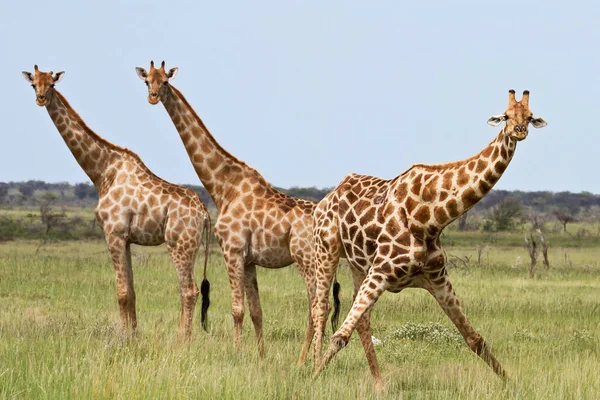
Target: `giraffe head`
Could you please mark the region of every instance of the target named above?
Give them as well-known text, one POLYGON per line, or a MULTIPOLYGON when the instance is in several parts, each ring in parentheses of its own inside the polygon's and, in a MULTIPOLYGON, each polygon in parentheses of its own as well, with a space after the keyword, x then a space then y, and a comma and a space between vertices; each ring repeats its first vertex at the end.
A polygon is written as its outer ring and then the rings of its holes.
POLYGON ((160 68, 154 68, 154 61, 150 61, 150 70, 148 71, 141 67, 136 67, 137 74, 146 84, 148 88, 148 101, 152 104, 157 104, 165 94, 169 81, 176 76, 178 69, 177 67, 171 69, 167 71, 165 69, 165 61, 162 61, 160 68))
POLYGON ((506 121, 505 134, 510 136, 520 141, 526 138, 528 134, 528 125, 530 124, 536 128, 541 128, 547 125, 546 121, 542 118, 533 116, 533 114, 529 108, 529 91, 525 89, 521 102, 516 101, 515 95, 515 91, 511 89, 509 92, 508 107, 506 111, 502 114, 493 116, 488 120, 488 124, 494 126, 499 125, 502 121, 506 121))
POLYGON ((35 91, 36 95, 36 103, 40 106, 45 106, 52 97, 54 90, 54 85, 60 81, 64 75, 64 71, 54 74, 52 71, 48 72, 43 72, 39 70, 37 65, 34 65, 34 73, 23 71, 22 73, 24 77, 31 85, 35 91))

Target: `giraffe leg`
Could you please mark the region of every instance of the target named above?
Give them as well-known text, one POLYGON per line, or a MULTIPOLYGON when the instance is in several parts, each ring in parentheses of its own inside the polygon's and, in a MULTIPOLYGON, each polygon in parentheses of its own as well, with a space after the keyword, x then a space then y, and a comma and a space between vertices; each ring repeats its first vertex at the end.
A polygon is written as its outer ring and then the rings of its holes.
MULTIPOLYGON (((313 375, 315 379, 336 353, 346 346, 352 333, 363 316, 375 303, 380 296, 387 288, 388 284, 385 279, 385 275, 377 272, 378 268, 372 267, 367 277, 362 283, 350 311, 343 324, 331 338, 329 348, 321 362, 313 375)), ((376 368, 377 375, 373 374, 375 380, 379 386, 380 380, 377 363, 373 364, 371 359, 369 364, 376 368)), ((367 357, 370 351, 374 351, 372 344, 366 348, 367 357)), ((370 330, 363 330, 361 337, 361 342, 366 333, 370 333, 370 330)), ((371 323, 368 318, 364 323, 365 325, 371 323)), ((370 371, 373 373, 373 367, 370 371)))
POLYGON ((251 317, 255 330, 258 348, 259 357, 264 360, 264 344, 262 332, 262 309, 260 301, 256 272, 256 267, 253 263, 245 266, 244 273, 244 280, 245 292, 251 317))
POLYGON ((177 272, 179 284, 181 303, 181 311, 179 336, 180 340, 188 340, 191 336, 192 324, 195 307, 199 293, 194 274, 194 270, 195 258, 197 246, 183 246, 180 242, 173 245, 167 245, 168 250, 177 272))
POLYGON ((128 303, 128 316, 131 326, 132 333, 135 333, 137 329, 136 303, 136 299, 135 292, 133 286, 133 280, 132 259, 131 248, 129 243, 127 243, 126 248, 126 255, 127 269, 130 275, 129 280, 131 283, 131 291, 132 295, 130 300, 128 303))
POLYGON ((234 346, 239 350, 241 346, 241 335, 245 309, 244 302, 244 279, 244 267, 245 261, 241 251, 240 253, 224 252, 224 256, 227 267, 227 271, 230 284, 232 291, 232 313, 234 325, 234 346))
POLYGON ((500 378, 505 379, 507 378, 506 374, 502 367, 493 354, 489 349, 480 334, 475 331, 462 310, 460 303, 447 276, 445 276, 440 284, 434 284, 430 281, 428 289, 457 328, 462 335, 469 348, 483 359, 493 370, 500 378))
MULTIPOLYGON (((383 386, 375 350, 373 345, 371 328, 370 323, 370 308, 362 316, 358 321, 356 328, 362 344, 372 376, 374 377, 376 389, 381 390, 383 386)), ((353 276, 354 290, 353 298, 355 299, 362 283, 366 275, 354 269, 352 269, 353 276)))
POLYGON ((312 312, 311 308, 315 297, 315 289, 314 280, 308 278, 307 280, 308 276, 304 276, 307 287, 308 311, 308 320, 306 334, 303 344, 300 356, 297 363, 298 366, 302 366, 305 364, 307 355, 310 348, 313 337, 315 333, 314 324, 312 316, 312 312))
POLYGON ((314 364, 315 370, 321 363, 323 338, 325 330, 325 327, 329 312, 329 293, 332 282, 336 272, 340 256, 340 243, 338 235, 338 227, 336 218, 328 218, 321 212, 315 210, 315 218, 313 234, 314 252, 313 257, 316 276, 315 294, 312 306, 312 315, 314 327, 314 364))
POLYGON ((314 335, 314 324, 312 316, 312 307, 315 296, 315 271, 312 264, 312 260, 308 261, 302 257, 298 257, 293 259, 296 262, 297 268, 304 280, 307 292, 308 310, 308 315, 307 328, 305 337, 297 364, 298 366, 302 366, 306 363, 306 358, 310 349, 314 335))
POLYGON ((137 327, 137 321, 135 307, 135 293, 133 285, 133 276, 130 246, 123 237, 108 234, 107 240, 116 277, 116 281, 117 297, 120 309, 120 314, 123 330, 134 333, 137 327))

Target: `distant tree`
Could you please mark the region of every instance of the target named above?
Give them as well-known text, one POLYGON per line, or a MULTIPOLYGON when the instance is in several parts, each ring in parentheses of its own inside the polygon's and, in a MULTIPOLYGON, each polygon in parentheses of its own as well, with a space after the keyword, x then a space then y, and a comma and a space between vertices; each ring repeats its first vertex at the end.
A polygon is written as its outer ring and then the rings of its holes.
POLYGON ((30 198, 33 194, 35 190, 35 186, 31 183, 29 182, 25 182, 27 183, 22 183, 19 187, 19 192, 26 198, 30 198))
POLYGON ((81 200, 82 200, 89 196, 89 186, 92 186, 87 183, 76 183, 74 187, 74 193, 77 198, 81 200))
POLYGON ((458 230, 461 231, 466 231, 468 227, 467 224, 468 212, 463 213, 458 219, 458 230))
POLYGON ((567 231, 567 225, 568 223, 577 221, 576 217, 573 215, 572 211, 565 207, 561 208, 558 208, 554 209, 553 213, 557 220, 562 223, 564 233, 568 232, 567 231))
POLYGON ((55 194, 51 192, 46 192, 40 202, 40 217, 42 222, 46 227, 46 234, 48 234, 52 228, 58 226, 65 220, 66 216, 65 212, 63 211, 59 213, 53 211, 52 203, 58 198, 55 194))
POLYGON ((0 204, 4 204, 8 195, 8 188, 9 188, 8 184, 4 183, 5 182, 0 182, 0 204))
POLYGON ((515 197, 509 196, 501 200, 492 210, 490 214, 490 219, 494 222, 496 230, 501 231, 511 230, 514 226, 514 220, 522 216, 523 207, 519 199, 515 197))
POLYGON ((544 227, 544 216, 535 208, 531 208, 529 212, 529 219, 532 225, 532 229, 543 229, 544 227))

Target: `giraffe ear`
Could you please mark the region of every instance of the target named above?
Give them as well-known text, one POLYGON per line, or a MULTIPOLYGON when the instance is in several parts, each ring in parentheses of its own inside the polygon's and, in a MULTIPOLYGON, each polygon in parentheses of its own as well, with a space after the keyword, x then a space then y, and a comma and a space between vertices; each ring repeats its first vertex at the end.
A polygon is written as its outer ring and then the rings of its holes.
POLYGON ((33 81, 33 77, 32 73, 26 71, 22 71, 22 74, 26 81, 29 81, 27 82, 32 83, 33 81))
POLYGON ((542 128, 546 126, 547 124, 547 123, 543 118, 539 117, 537 118, 532 118, 530 121, 533 127, 538 128, 542 128))
POLYGON ((175 68, 171 68, 167 73, 166 75, 169 80, 170 80, 174 79, 178 71, 178 69, 176 66, 175 68))
POLYGON ((496 126, 507 119, 506 115, 502 114, 498 115, 496 115, 489 118, 487 122, 488 124, 492 126, 496 126))
POLYGON ((145 69, 141 67, 136 67, 136 72, 137 74, 140 78, 141 79, 145 81, 147 77, 147 73, 145 69))
POLYGON ((65 72, 64 71, 60 71, 60 72, 55 73, 53 77, 54 83, 57 83, 61 81, 64 76, 65 72))

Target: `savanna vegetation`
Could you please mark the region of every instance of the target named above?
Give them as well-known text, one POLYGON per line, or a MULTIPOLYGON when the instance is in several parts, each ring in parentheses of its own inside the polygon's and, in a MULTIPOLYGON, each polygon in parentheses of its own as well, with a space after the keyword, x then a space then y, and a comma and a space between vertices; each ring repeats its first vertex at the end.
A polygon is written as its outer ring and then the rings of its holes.
MULTIPOLYGON (((510 376, 505 384, 470 350, 432 297, 424 291, 407 289, 398 295, 386 293, 373 309, 372 326, 386 390, 376 396, 361 345, 356 335, 315 382, 311 378, 311 359, 305 367, 296 366, 306 323, 306 296, 302 280, 293 267, 277 270, 258 269, 258 277, 264 314, 266 360, 259 361, 248 313, 244 327, 243 348, 238 354, 233 347, 230 291, 223 259, 217 246, 213 247, 208 271, 212 286, 208 333, 201 330, 197 311, 191 342, 179 344, 177 337, 180 305, 175 271, 163 246, 152 248, 134 247, 134 269, 140 332, 132 339, 120 333, 113 271, 100 229, 92 223, 95 192, 86 184, 42 187, 40 182, 22 192, 18 183, 0 184, 0 398, 261 398, 423 398, 535 398, 598 398, 600 387, 600 210, 597 196, 588 194, 538 194, 494 191, 463 220, 456 221, 443 236, 452 283, 472 324, 486 339, 510 376), (531 272, 533 250, 537 261, 531 272)), ((342 285, 342 316, 349 310, 352 292, 351 275, 343 262, 338 275, 342 285)), ((289 189, 315 199, 322 197, 317 189, 289 189)))

